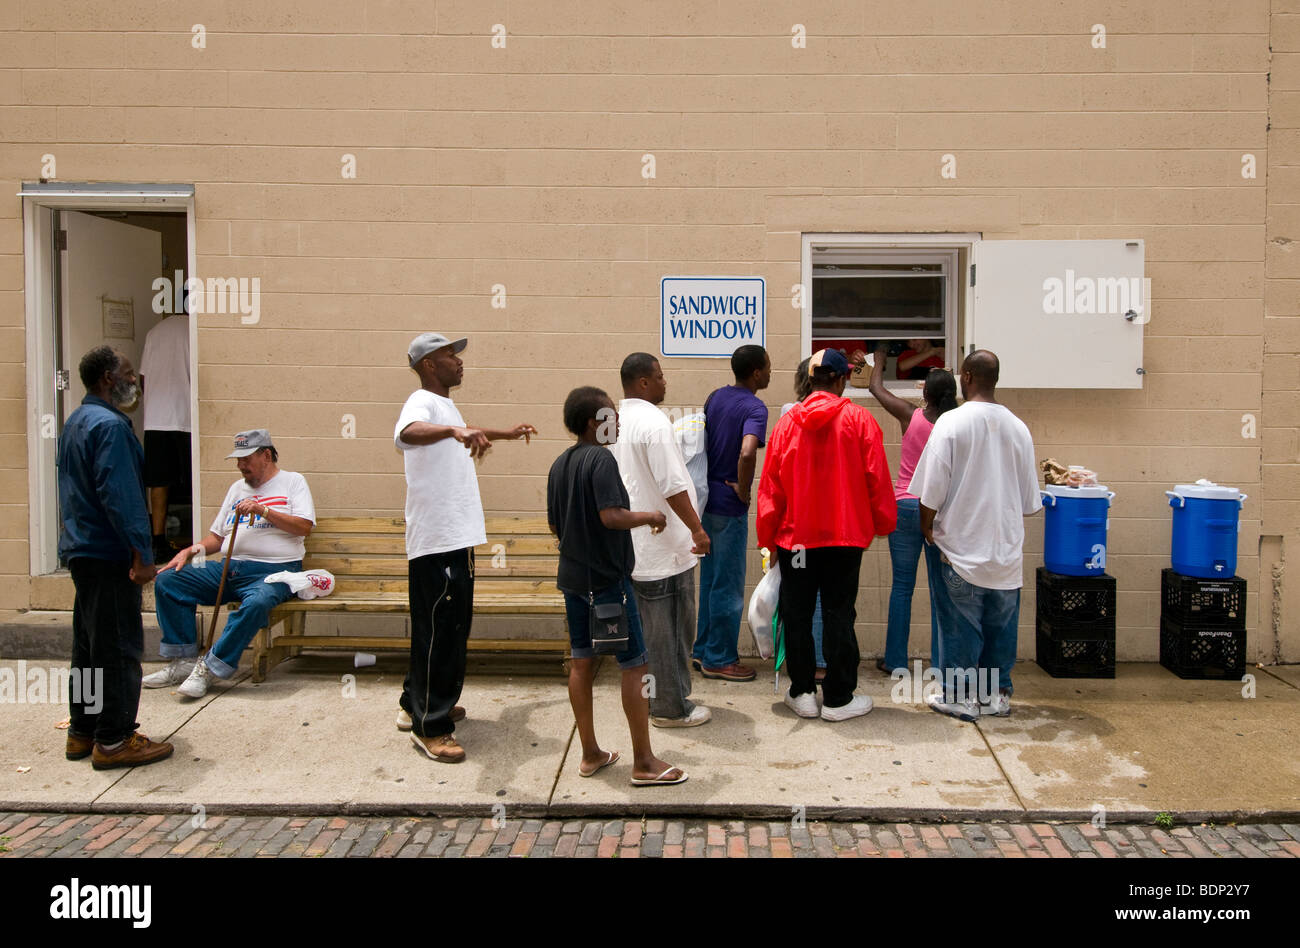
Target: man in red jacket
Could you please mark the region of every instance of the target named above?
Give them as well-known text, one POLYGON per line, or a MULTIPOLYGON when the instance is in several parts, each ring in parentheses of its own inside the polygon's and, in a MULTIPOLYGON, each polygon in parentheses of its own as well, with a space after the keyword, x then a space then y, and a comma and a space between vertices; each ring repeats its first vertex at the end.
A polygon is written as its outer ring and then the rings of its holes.
POLYGON ((809 366, 813 392, 780 419, 770 439, 759 488, 756 528, 759 545, 776 550, 781 572, 779 607, 784 625, 790 686, 784 702, 801 717, 817 717, 814 649, 811 630, 815 604, 820 591, 824 624, 823 652, 827 665, 820 717, 832 722, 867 714, 873 705, 867 696, 854 696, 860 655, 854 629, 861 557, 874 536, 886 536, 896 528, 897 511, 879 425, 867 410, 842 397, 850 369, 847 360, 838 350, 824 349, 812 355, 809 366))

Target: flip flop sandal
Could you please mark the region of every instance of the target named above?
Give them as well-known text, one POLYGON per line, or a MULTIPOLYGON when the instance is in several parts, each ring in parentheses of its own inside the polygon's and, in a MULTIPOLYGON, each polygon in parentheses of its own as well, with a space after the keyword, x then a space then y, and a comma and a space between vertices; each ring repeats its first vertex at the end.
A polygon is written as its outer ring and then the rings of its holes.
POLYGON ((589 772, 584 772, 579 767, 579 776, 585 778, 589 778, 594 776, 598 772, 605 767, 611 765, 617 761, 620 755, 618 751, 609 751, 607 759, 593 770, 589 772))
POLYGON ((683 783, 688 779, 688 774, 684 771, 681 772, 681 776, 675 779, 669 780, 664 778, 675 769, 680 769, 675 767, 669 767, 657 777, 653 778, 641 778, 633 777, 630 783, 634 786, 639 786, 672 785, 683 783))

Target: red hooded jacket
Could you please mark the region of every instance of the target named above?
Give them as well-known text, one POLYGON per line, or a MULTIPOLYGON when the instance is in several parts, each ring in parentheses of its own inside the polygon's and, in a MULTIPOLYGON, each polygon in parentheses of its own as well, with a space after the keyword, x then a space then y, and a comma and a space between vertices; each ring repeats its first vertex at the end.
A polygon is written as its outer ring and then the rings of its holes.
POLYGON ((768 548, 869 547, 874 536, 891 534, 896 528, 897 510, 879 425, 866 409, 828 391, 816 391, 778 420, 767 447, 757 499, 756 533, 759 545, 768 548))

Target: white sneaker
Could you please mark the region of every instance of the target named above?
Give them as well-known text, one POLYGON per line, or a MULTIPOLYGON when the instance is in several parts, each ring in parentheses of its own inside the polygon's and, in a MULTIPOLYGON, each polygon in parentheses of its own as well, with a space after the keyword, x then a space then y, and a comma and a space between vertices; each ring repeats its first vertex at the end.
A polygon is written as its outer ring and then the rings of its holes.
POLYGON ((957 718, 964 721, 973 722, 977 720, 980 714, 979 707, 975 701, 953 702, 946 702, 942 694, 927 695, 925 699, 927 705, 936 712, 957 718))
POLYGON ((696 705, 690 714, 682 718, 672 718, 652 717, 652 722, 654 726, 662 728, 679 728, 699 726, 710 721, 712 716, 709 708, 701 705, 696 705))
POLYGON ((846 705, 834 708, 823 705, 820 713, 823 720, 835 722, 867 714, 872 710, 873 704, 870 697, 854 695, 846 705))
POLYGON ((396 725, 398 730, 404 732, 411 731, 413 727, 413 723, 409 713, 400 707, 396 719, 396 725))
POLYGON ((167 687, 184 682, 192 672, 195 662, 193 658, 175 658, 164 668, 142 678, 142 686, 149 688, 160 688, 167 687))
POLYGON ((796 698, 791 696, 788 691, 784 698, 784 703, 800 717, 805 718, 816 718, 819 714, 819 708, 815 693, 811 692, 800 695, 796 698))
POLYGON ((1011 712, 1009 697, 1006 693, 1001 692, 986 702, 979 702, 979 712, 981 717, 989 716, 1002 717, 1009 717, 1011 712))
POLYGON ((190 675, 178 688, 178 692, 186 697, 197 698, 203 697, 207 692, 214 676, 200 657, 195 663, 190 675))

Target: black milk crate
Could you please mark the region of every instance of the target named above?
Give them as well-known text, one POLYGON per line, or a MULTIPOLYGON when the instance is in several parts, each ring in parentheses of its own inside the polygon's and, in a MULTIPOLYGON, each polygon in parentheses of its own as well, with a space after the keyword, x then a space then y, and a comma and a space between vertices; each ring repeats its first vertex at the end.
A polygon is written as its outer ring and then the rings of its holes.
POLYGON ((1247 581, 1237 576, 1212 579, 1189 577, 1166 567, 1162 572, 1162 599, 1161 616, 1172 620, 1182 626, 1241 630, 1245 628, 1247 581))
POLYGON ((1115 678, 1115 626, 1113 618, 1105 621, 1088 623, 1054 622, 1040 614, 1036 623, 1036 662, 1052 676, 1059 678, 1115 678))
MULTIPOLYGON (((1058 625, 1069 624, 1080 630, 1089 625, 1096 627, 1099 635, 1108 632, 1113 639, 1116 616, 1116 582, 1114 577, 1104 574, 1096 576, 1078 577, 1050 572, 1044 567, 1038 567, 1036 575, 1036 615, 1058 625)), ((1076 635, 1077 639, 1095 637, 1090 635, 1076 635)))
POLYGON ((1182 624, 1166 616, 1161 619, 1160 650, 1160 664, 1183 679, 1215 679, 1240 680, 1245 673, 1246 655, 1246 630, 1196 624, 1182 624))

